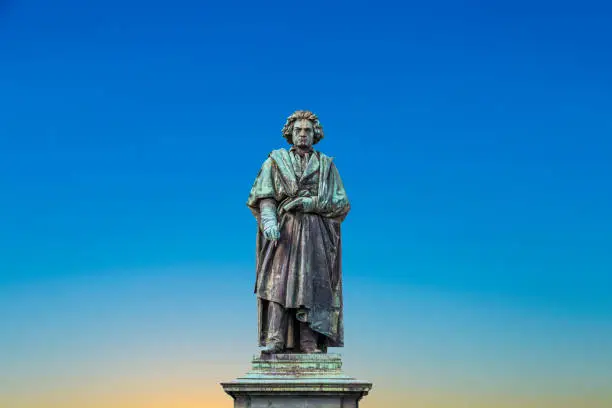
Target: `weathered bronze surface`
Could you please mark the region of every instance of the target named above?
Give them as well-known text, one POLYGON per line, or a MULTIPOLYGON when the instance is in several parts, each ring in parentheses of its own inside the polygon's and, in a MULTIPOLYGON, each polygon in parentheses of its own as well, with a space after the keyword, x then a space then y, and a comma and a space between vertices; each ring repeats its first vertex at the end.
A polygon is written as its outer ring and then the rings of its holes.
POLYGON ((296 111, 287 120, 282 132, 292 147, 272 151, 261 167, 251 190, 247 204, 258 221, 255 292, 257 296, 259 345, 264 347, 262 353, 282 353, 291 352, 314 353, 326 352, 327 347, 343 347, 343 313, 341 259, 341 223, 351 208, 337 169, 331 157, 313 149, 313 145, 323 138, 323 130, 316 115, 308 111, 296 111))

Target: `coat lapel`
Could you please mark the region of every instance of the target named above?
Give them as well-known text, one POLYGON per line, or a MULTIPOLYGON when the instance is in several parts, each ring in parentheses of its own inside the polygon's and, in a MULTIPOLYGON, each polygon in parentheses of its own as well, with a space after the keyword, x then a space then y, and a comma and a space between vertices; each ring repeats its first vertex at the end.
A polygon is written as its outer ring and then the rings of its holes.
POLYGON ((320 162, 319 164, 319 160, 317 157, 317 153, 313 152, 310 156, 309 160, 300 179, 300 181, 302 181, 306 179, 313 174, 319 170, 320 162))

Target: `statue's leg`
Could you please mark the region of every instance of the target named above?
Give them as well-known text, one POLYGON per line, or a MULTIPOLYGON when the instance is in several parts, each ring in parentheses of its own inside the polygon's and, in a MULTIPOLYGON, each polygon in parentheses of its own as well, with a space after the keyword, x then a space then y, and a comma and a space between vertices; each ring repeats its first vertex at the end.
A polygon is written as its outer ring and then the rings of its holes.
POLYGON ((309 327, 308 323, 303 322, 299 321, 300 331, 300 348, 302 352, 307 353, 320 353, 323 351, 317 348, 317 342, 318 334, 309 327))
POLYGON ((274 353, 284 350, 287 315, 285 308, 281 305, 272 301, 268 301, 268 329, 267 333, 266 346, 261 352, 274 353))

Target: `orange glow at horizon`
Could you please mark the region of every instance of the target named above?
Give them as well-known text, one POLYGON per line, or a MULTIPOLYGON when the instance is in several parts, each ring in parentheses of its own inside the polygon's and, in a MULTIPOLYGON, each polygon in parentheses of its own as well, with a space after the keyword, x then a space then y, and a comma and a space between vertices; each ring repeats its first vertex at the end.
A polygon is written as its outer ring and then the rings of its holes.
MULTIPOLYGON (((218 378, 194 379, 187 379, 159 381, 128 380, 91 384, 76 384, 71 388, 66 386, 34 392, 3 393, 0 397, 0 406, 14 408, 197 408, 233 408, 233 399, 222 391, 218 378)), ((361 408, 380 408, 394 406, 421 408, 514 408, 518 406, 525 408, 609 408, 612 404, 612 394, 605 391, 588 395, 546 395, 534 396, 476 393, 451 393, 433 390, 422 391, 409 389, 400 389, 385 388, 384 384, 374 384, 373 391, 360 402, 361 408)))

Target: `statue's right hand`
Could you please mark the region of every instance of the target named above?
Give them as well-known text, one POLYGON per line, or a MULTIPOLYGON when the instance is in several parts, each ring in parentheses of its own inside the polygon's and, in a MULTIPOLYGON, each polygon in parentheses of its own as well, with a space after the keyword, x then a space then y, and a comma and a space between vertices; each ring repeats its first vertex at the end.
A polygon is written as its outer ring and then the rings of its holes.
POLYGON ((265 229, 264 229, 263 233, 265 238, 269 240, 276 240, 280 238, 280 232, 278 228, 278 225, 274 224, 265 229))

